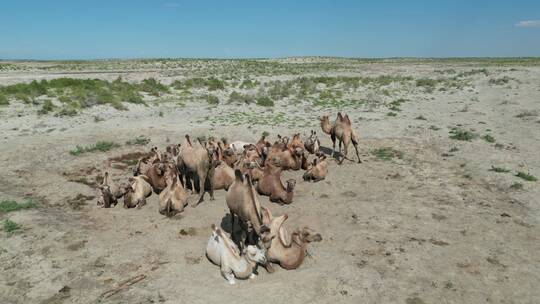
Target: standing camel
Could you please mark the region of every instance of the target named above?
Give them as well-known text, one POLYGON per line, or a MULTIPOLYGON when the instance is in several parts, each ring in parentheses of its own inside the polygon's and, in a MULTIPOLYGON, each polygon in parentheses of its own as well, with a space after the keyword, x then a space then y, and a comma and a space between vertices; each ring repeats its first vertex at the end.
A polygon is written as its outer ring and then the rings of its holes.
POLYGON ((332 125, 329 120, 328 116, 320 116, 321 127, 323 132, 330 135, 333 143, 333 153, 335 152, 335 148, 336 138, 339 142, 339 155, 342 157, 340 161, 338 157, 338 164, 342 164, 343 160, 347 158, 348 148, 351 141, 355 149, 358 160, 358 164, 362 162, 359 155, 358 146, 358 136, 352 127, 351 121, 346 113, 344 117, 339 111, 336 120, 332 125), (342 154, 342 145, 343 144, 344 151, 342 154))

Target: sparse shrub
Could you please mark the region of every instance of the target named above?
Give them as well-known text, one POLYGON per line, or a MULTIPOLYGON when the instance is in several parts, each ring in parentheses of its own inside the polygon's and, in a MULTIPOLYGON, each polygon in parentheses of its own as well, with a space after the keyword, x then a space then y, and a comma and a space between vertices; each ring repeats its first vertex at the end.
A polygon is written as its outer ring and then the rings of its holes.
POLYGON ((251 89, 259 85, 259 82, 257 81, 253 81, 249 79, 244 79, 246 80, 243 80, 239 87, 241 89, 251 89))
POLYGON ((420 116, 415 117, 415 119, 420 120, 428 120, 422 115, 418 115, 420 116))
POLYGON ((393 112, 389 112, 385 115, 392 117, 398 116, 397 115, 397 113, 393 112))
POLYGON ((508 77, 509 76, 505 76, 501 78, 495 78, 489 79, 488 83, 494 85, 504 85, 509 83, 512 78, 508 77))
POLYGON ((437 85, 438 81, 434 79, 426 78, 421 78, 416 81, 416 86, 419 87, 431 88, 432 89, 437 85))
POLYGON ((147 145, 151 141, 150 139, 145 137, 146 136, 138 136, 138 137, 132 140, 130 140, 126 141, 126 145, 147 145))
POLYGON ((537 178, 534 176, 528 173, 522 171, 518 171, 518 174, 517 172, 516 176, 521 178, 527 181, 537 181, 537 178))
POLYGON ((105 121, 105 119, 99 116, 94 116, 94 122, 97 123, 103 121, 105 121))
POLYGON ((207 94, 203 96, 203 98, 208 104, 215 105, 219 104, 219 98, 216 96, 211 94, 207 94))
POLYGON ((252 96, 245 94, 240 93, 235 91, 233 91, 229 96, 228 102, 231 103, 242 103, 249 104, 254 102, 254 98, 252 96))
POLYGON ((208 90, 212 91, 217 90, 223 90, 225 87, 225 82, 222 80, 212 77, 210 77, 206 82, 206 84, 208 88, 208 90))
POLYGON ((495 141, 495 138, 489 134, 487 134, 481 137, 487 142, 492 143, 496 142, 495 141))
POLYGON ((6 219, 5 221, 4 219, 3 229, 8 235, 12 235, 15 231, 21 228, 21 226, 13 221, 6 219))
POLYGON ((491 167, 492 168, 488 170, 491 171, 498 173, 506 173, 510 172, 510 170, 503 167, 496 167, 492 165, 491 167))
POLYGON ((56 108, 52 102, 53 101, 46 99, 43 104, 41 109, 37 112, 40 114, 46 114, 52 111, 56 108))
POLYGON ((523 188, 524 188, 522 183, 518 182, 513 182, 510 186, 511 189, 514 190, 523 190, 523 188))
POLYGON ((400 106, 405 102, 408 100, 401 98, 396 100, 395 100, 390 103, 389 104, 389 109, 393 111, 400 112, 401 110, 400 106))
POLYGON ((257 99, 256 104, 260 106, 262 106, 269 107, 274 106, 274 101, 270 98, 266 96, 259 96, 257 99))
POLYGON ((516 115, 517 118, 521 118, 534 117, 538 116, 538 112, 536 111, 530 110, 526 110, 528 111, 524 111, 516 115))
POLYGON ((61 116, 59 117, 66 116, 75 116, 77 113, 77 109, 71 105, 70 105, 62 107, 57 113, 56 116, 61 116))
MULTIPOLYGON (((167 93, 169 92, 169 88, 154 78, 147 78, 149 79, 144 79, 139 85, 139 89, 153 96, 159 96, 163 94, 163 93, 167 93)), ((112 99, 112 94, 111 97, 112 99)))
POLYGON ((472 140, 475 136, 475 134, 470 131, 459 129, 456 128, 450 131, 451 134, 450 137, 452 139, 464 141, 468 141, 472 140))
POLYGON ((19 203, 13 200, 1 200, 0 203, 0 212, 6 213, 19 210, 35 208, 37 206, 34 202, 30 201, 22 202, 24 203, 19 203))
POLYGON ((3 105, 9 105, 9 103, 8 99, 5 95, 0 93, 0 106, 3 105))
POLYGON ((390 160, 394 158, 402 159, 403 157, 403 152, 394 149, 390 147, 382 147, 384 148, 379 148, 371 151, 371 154, 375 155, 379 160, 390 160))
POLYGON ((82 154, 84 153, 100 151, 101 152, 105 152, 111 150, 111 149, 119 147, 119 145, 113 142, 105 141, 98 141, 97 143, 93 145, 87 146, 86 147, 77 145, 75 149, 70 151, 69 151, 71 155, 77 156, 82 154))

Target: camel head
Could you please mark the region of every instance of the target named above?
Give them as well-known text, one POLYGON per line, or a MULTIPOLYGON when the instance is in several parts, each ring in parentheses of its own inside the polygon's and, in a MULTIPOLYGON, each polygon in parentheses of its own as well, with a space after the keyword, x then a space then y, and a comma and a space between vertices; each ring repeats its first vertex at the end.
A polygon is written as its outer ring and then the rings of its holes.
POLYGON ((296 180, 292 179, 290 179, 286 181, 287 186, 286 187, 286 191, 289 192, 293 192, 296 184, 296 180))
POLYGON ((266 259, 266 250, 253 245, 249 245, 244 249, 244 254, 247 260, 255 264, 257 263, 262 265, 266 264, 267 260, 266 259))

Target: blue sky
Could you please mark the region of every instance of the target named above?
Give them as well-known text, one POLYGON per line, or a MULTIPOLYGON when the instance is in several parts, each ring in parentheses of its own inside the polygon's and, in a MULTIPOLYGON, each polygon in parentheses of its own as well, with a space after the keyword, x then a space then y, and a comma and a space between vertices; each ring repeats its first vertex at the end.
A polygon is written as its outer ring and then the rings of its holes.
POLYGON ((473 56, 540 56, 540 1, 419 1, 367 1, 337 0, 329 1, 213 0, 167 0, 163 1, 141 0, 48 0, 2 0, 0 4, 0 59, 74 59, 168 57, 207 57, 230 58, 304 56, 389 57, 450 57, 473 56))

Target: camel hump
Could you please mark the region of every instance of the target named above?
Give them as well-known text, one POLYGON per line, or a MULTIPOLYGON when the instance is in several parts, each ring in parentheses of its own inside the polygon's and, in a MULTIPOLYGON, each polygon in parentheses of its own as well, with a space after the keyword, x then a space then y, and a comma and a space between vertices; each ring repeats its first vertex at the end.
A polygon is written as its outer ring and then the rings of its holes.
POLYGON ((347 114, 345 114, 344 119, 345 122, 349 125, 351 125, 351 122, 347 114))

